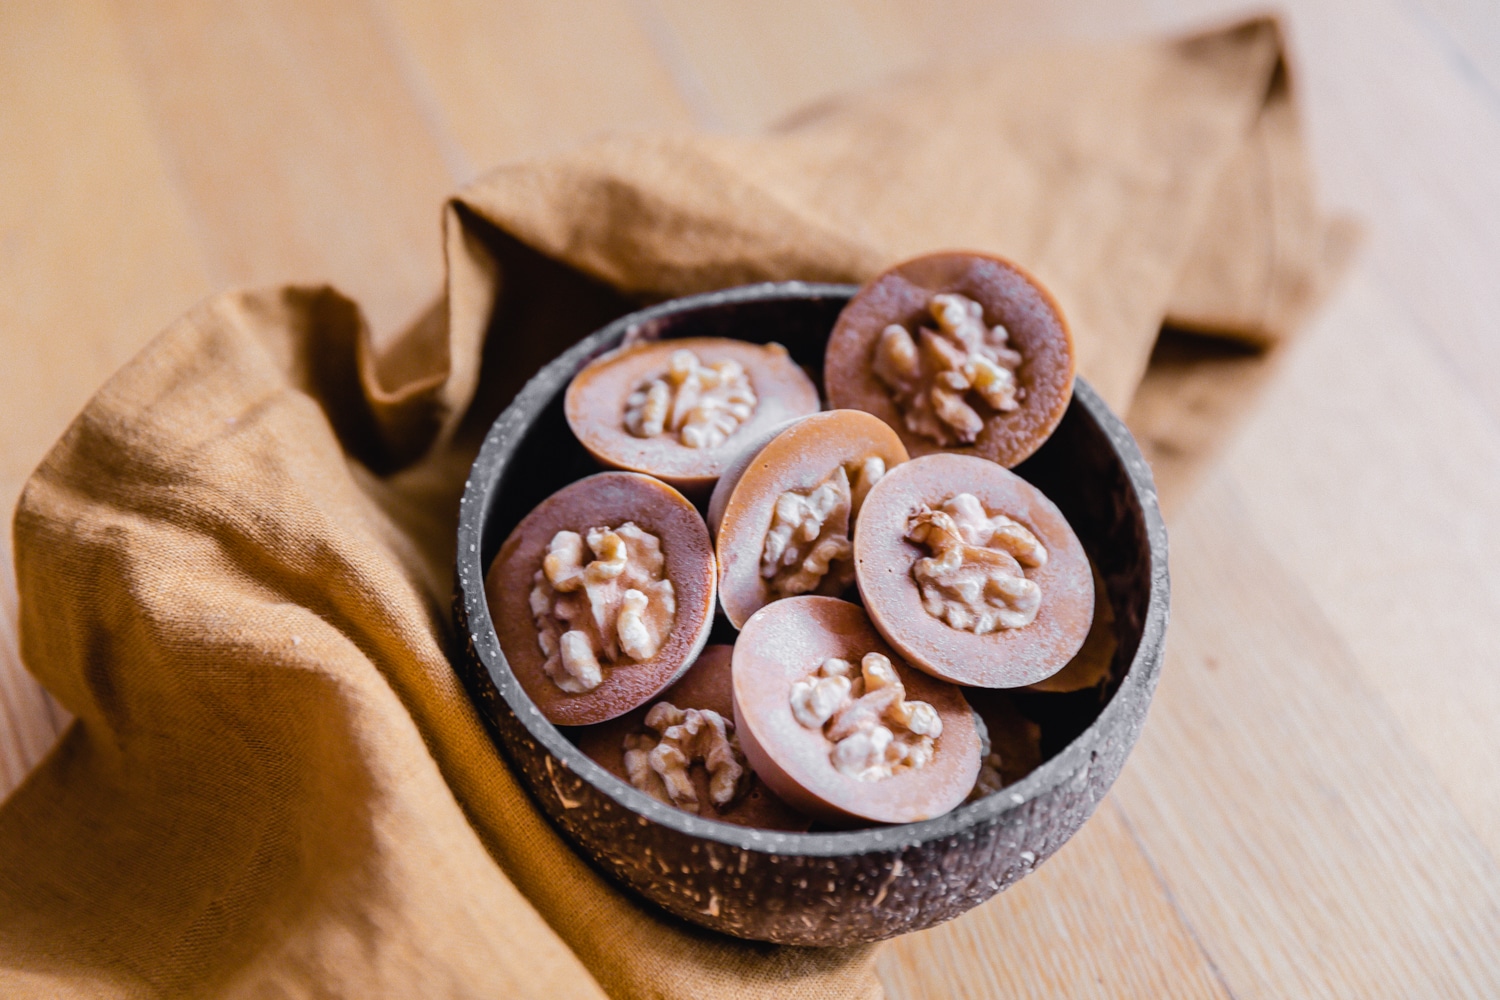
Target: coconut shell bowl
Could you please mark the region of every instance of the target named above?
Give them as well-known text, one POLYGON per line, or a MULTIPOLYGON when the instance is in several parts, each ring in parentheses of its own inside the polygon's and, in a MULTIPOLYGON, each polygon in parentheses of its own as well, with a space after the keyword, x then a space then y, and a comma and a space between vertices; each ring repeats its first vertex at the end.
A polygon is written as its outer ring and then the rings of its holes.
MULTIPOLYGON (((759 284, 669 301, 620 318, 567 350, 535 375, 492 426, 473 467, 460 504, 454 612, 462 650, 454 659, 493 736, 545 814, 581 854, 618 883, 680 918, 729 935, 784 944, 830 946, 883 939, 955 918, 1021 879, 1049 857, 1087 820, 1114 781, 1142 728, 1161 667, 1168 608, 1167 540, 1150 471, 1124 424, 1080 377, 1058 428, 1040 449, 1013 470, 1055 502, 1082 543, 1105 586, 1117 642, 1109 676, 1097 686, 1068 694, 1021 690, 1007 693, 1016 708, 1041 730, 1041 763, 1022 778, 936 818, 908 824, 782 832, 731 825, 689 814, 639 791, 583 754, 568 732, 548 722, 517 680, 502 650, 486 596, 485 577, 508 534, 536 505, 565 485, 601 470, 570 430, 564 412, 564 394, 573 376, 591 360, 627 341, 707 336, 782 344, 819 385, 827 338, 855 286, 791 282, 759 284)), ((720 613, 709 642, 732 643, 736 631, 720 613)))

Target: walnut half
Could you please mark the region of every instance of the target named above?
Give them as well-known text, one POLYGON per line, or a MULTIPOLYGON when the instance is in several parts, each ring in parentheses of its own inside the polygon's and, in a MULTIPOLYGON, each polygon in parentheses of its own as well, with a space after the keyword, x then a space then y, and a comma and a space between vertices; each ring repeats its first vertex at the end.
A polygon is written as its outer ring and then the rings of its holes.
POLYGON ((846 469, 840 465, 820 484, 811 491, 786 490, 777 499, 762 550, 760 574, 777 598, 809 593, 820 587, 830 572, 834 572, 841 588, 852 581, 850 529, 852 521, 869 490, 887 471, 881 457, 872 455, 846 469))
POLYGON ((627 399, 624 420, 625 429, 635 437, 650 438, 669 432, 676 434, 680 442, 689 448, 710 449, 719 447, 754 413, 758 400, 743 366, 735 360, 727 359, 704 365, 692 350, 682 349, 671 354, 666 372, 641 384, 627 399))
POLYGON ((1024 392, 1014 377, 1023 357, 1009 345, 1009 334, 1003 325, 985 326, 981 304, 957 293, 934 294, 927 306, 938 328, 919 327, 916 338, 903 326, 892 323, 884 329, 875 346, 872 371, 891 393, 908 429, 946 447, 974 442, 985 425, 980 407, 1000 414, 1018 409, 1024 392))
POLYGON ((1039 612, 1042 596, 1039 585, 1025 576, 1024 569, 1045 565, 1048 552, 1027 528, 1003 514, 989 514, 974 495, 960 492, 935 509, 925 506, 909 519, 906 539, 925 547, 932 555, 915 560, 912 569, 924 610, 954 628, 982 635, 1003 629, 1021 628, 1031 623, 1039 612))
POLYGON ((624 739, 624 766, 631 785, 659 800, 695 814, 700 812, 701 804, 691 776, 692 765, 700 762, 708 772, 709 799, 721 811, 733 802, 742 790, 743 780, 748 773, 743 755, 733 734, 734 725, 712 709, 681 709, 666 701, 654 705, 647 714, 645 724, 649 732, 632 734, 624 739))
POLYGON ((880 653, 871 652, 862 657, 859 676, 850 676, 854 668, 849 661, 835 657, 827 658, 811 676, 792 685, 790 691, 791 710, 798 723, 810 729, 822 728, 824 735, 834 744, 830 759, 836 771, 861 781, 878 781, 905 770, 920 768, 932 759, 934 741, 942 732, 942 723, 935 708, 926 702, 905 700, 905 688, 889 659, 880 653))
POLYGON ((666 575, 660 540, 629 521, 617 528, 591 528, 584 537, 573 531, 560 531, 551 539, 542 567, 534 574, 530 605, 547 676, 563 691, 582 694, 603 682, 603 667, 626 659, 641 663, 655 656, 672 627, 676 611, 675 590, 666 575))

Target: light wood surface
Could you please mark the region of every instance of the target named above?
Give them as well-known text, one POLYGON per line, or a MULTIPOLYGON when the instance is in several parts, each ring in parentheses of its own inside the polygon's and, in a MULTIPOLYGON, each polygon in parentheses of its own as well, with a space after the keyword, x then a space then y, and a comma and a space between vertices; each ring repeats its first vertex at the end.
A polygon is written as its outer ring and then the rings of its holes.
MULTIPOLYGON (((1500 324, 1500 17, 1489 0, 1290 0, 1284 5, 1310 142, 1325 202, 1357 212, 1369 236, 1352 276, 1287 356, 1235 444, 1192 494, 1172 498, 1174 598, 1167 668, 1141 744, 1096 818, 1035 876, 961 919, 890 945, 880 967, 891 997, 1500 997, 1500 324)), ((958 50, 999 51, 1052 39, 1124 37, 1201 25, 1243 9, 1217 0, 1085 0, 1047 5, 971 0, 776 0, 755 4, 697 0, 420 0, 183 4, 7 2, 0 10, 0 502, 9 511, 26 475, 96 387, 155 332, 197 299, 227 284, 330 280, 365 304, 378 330, 392 331, 427 303, 441 276, 438 211, 444 193, 495 161, 554 150, 608 129, 761 128, 807 101, 958 50)), ((0 534, 0 794, 14 786, 51 745, 67 720, 18 664, 8 531, 0 534)))

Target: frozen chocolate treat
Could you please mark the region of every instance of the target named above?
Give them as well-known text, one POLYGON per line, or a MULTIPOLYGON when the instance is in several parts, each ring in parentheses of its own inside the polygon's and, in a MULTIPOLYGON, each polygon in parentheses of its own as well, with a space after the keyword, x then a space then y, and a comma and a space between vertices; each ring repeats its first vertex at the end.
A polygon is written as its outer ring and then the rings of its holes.
POLYGON ((977 687, 1015 687, 1036 683, 1058 672, 1081 648, 1093 618, 1094 586, 1087 555, 1061 513, 1039 490, 998 464, 966 455, 936 454, 913 459, 888 473, 866 498, 854 542, 856 576, 861 596, 877 629, 912 665, 947 681, 977 687))
POLYGON ((486 594, 501 646, 519 683, 549 721, 566 726, 602 722, 636 708, 675 681, 701 652, 709 633, 716 594, 716 572, 706 525, 691 504, 673 488, 651 477, 632 473, 602 473, 576 481, 539 504, 512 531, 487 575, 486 594))
POLYGON ((800 811, 833 824, 914 822, 942 815, 961 803, 975 785, 980 765, 980 744, 971 710, 959 688, 912 669, 886 644, 857 605, 830 597, 802 596, 769 603, 746 622, 733 653, 733 689, 735 720, 741 744, 754 770, 780 797, 800 811))
POLYGON ((824 378, 830 406, 868 411, 895 427, 912 456, 948 451, 977 455, 1011 468, 1035 451, 1057 426, 1071 399, 1075 362, 1072 336, 1055 300, 1031 275, 1007 260, 977 253, 944 252, 916 258, 893 267, 864 286, 842 311, 826 346, 824 378))
POLYGON ((853 584, 852 531, 865 496, 886 472, 908 458, 894 430, 872 415, 856 410, 835 410, 809 416, 785 426, 760 448, 753 445, 732 462, 716 486, 709 505, 709 524, 715 535, 720 581, 720 602, 729 620, 738 628, 761 607, 774 600, 805 594, 839 596, 853 584))
POLYGON ((686 338, 635 343, 620 347, 592 361, 574 377, 565 394, 565 415, 577 439, 604 465, 653 475, 687 492, 707 493, 729 460, 749 441, 787 420, 819 411, 820 403, 815 385, 780 345, 715 338, 686 338))

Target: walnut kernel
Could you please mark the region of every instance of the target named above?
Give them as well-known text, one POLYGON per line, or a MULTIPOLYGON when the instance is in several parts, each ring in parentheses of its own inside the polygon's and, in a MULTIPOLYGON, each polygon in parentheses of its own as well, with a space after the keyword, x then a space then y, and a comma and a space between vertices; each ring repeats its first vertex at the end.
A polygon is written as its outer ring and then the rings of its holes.
POLYGON ((734 724, 711 709, 680 709, 665 700, 654 705, 647 714, 644 725, 652 732, 632 734, 625 738, 624 766, 631 785, 659 800, 695 814, 699 813, 701 805, 691 775, 691 766, 700 762, 707 769, 710 801, 721 811, 738 796, 747 772, 743 755, 733 734, 734 724))
POLYGON ((787 490, 776 501, 762 551, 760 572, 772 592, 780 598, 808 593, 820 587, 835 561, 843 562, 837 573, 845 586, 852 577, 850 531, 851 521, 871 488, 885 473, 885 462, 873 454, 852 465, 853 472, 840 465, 820 484, 809 492, 787 490))
POLYGON ((926 702, 905 700, 905 688, 889 659, 880 653, 871 652, 862 657, 859 676, 851 676, 854 666, 847 660, 830 656, 811 676, 790 686, 792 716, 804 727, 821 730, 834 745, 830 755, 834 768, 849 777, 865 781, 880 780, 906 770, 920 768, 932 759, 934 741, 942 732, 942 723, 935 708, 926 702))
POLYGON ((627 399, 624 420, 624 427, 635 437, 652 438, 668 432, 675 433, 682 444, 690 448, 709 449, 720 447, 754 413, 758 400, 743 366, 735 360, 727 359, 704 365, 691 350, 681 349, 671 354, 667 371, 641 384, 627 399))
POLYGON ((909 519, 906 539, 925 547, 932 555, 916 560, 912 569, 925 611, 954 628, 982 635, 999 630, 1025 627, 1037 617, 1042 597, 1039 585, 1024 576, 1024 568, 1037 568, 1047 563, 1047 551, 1027 528, 1003 514, 990 514, 971 493, 953 495, 937 509, 925 506, 909 519))
POLYGON ((985 326, 981 304, 957 293, 934 294, 927 306, 939 329, 919 328, 916 339, 900 324, 888 325, 875 346, 872 371, 890 391, 908 429, 944 446, 974 443, 985 422, 977 405, 999 414, 1017 409, 1025 393, 1014 377, 1023 357, 1009 345, 1009 335, 1003 325, 985 326))
POLYGON ((535 573, 529 600, 547 675, 563 692, 583 693, 602 683, 604 666, 626 659, 641 663, 655 656, 672 627, 676 610, 675 591, 665 572, 665 561, 659 540, 630 521, 617 528, 592 528, 584 536, 572 531, 559 531, 551 540, 541 568, 535 573))

